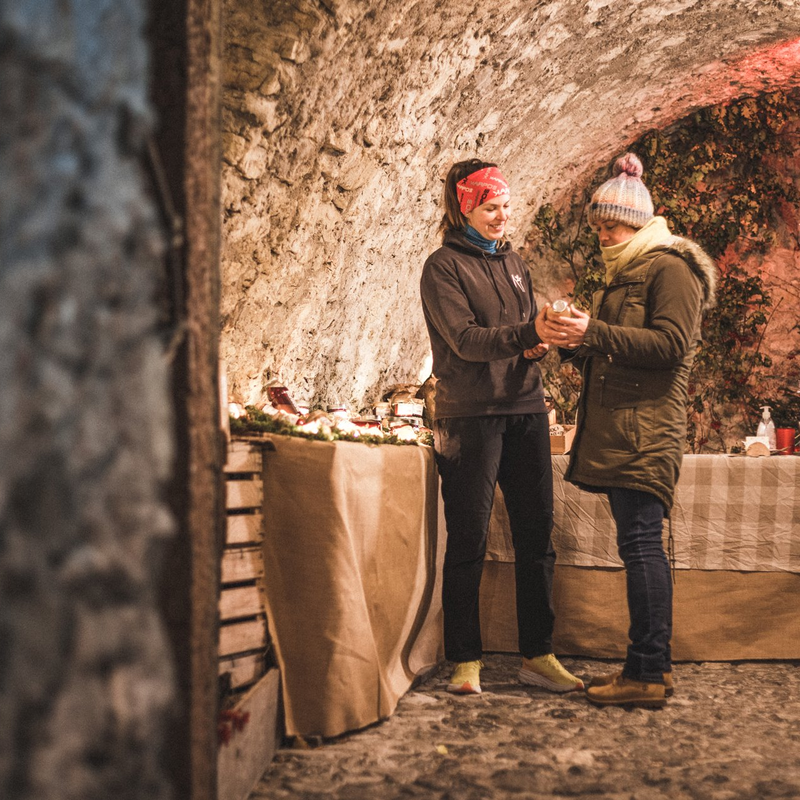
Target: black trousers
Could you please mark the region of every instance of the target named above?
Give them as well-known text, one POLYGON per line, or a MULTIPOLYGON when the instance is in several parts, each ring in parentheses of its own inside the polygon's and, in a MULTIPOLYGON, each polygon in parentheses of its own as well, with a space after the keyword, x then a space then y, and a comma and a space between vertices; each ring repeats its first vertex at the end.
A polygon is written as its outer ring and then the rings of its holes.
POLYGON ((482 651, 479 611, 479 589, 496 483, 500 484, 508 513, 515 554, 516 604, 520 651, 527 659, 552 652, 553 610, 551 598, 555 554, 551 542, 553 519, 553 487, 547 414, 519 415, 437 419, 434 429, 436 459, 441 477, 447 533, 447 541, 443 579, 443 600, 445 656, 455 662, 481 659, 482 651))

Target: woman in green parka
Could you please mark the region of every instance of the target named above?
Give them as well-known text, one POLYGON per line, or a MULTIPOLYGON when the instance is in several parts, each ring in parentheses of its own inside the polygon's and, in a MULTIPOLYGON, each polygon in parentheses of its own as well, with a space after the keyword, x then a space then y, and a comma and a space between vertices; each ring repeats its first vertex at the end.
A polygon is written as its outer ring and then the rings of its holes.
POLYGON ((597 233, 606 270, 606 287, 595 294, 591 316, 571 307, 572 316, 546 315, 544 341, 562 346, 562 357, 571 358, 582 371, 583 381, 577 417, 577 429, 565 478, 585 489, 607 493, 616 524, 618 550, 626 569, 630 641, 623 671, 593 679, 586 691, 588 699, 599 705, 663 706, 672 693, 671 640, 672 594, 669 566, 662 540, 664 517, 669 517, 685 445, 688 377, 695 353, 703 311, 713 304, 717 270, 711 258, 694 242, 672 235, 663 216, 655 216, 651 197, 641 178, 643 165, 635 155, 630 152, 616 161, 613 177, 594 191, 588 220, 597 233))

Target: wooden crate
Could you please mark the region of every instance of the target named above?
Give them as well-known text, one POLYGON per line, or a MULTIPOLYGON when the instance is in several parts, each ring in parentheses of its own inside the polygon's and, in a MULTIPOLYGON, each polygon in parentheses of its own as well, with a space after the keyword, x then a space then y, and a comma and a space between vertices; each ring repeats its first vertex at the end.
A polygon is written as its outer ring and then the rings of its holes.
POLYGON ((563 425, 565 433, 562 435, 550 435, 551 454, 563 454, 568 453, 571 449, 575 433, 575 425, 563 425))
POLYGON ((237 703, 221 721, 221 726, 227 726, 226 736, 230 737, 227 742, 220 745, 217 763, 217 800, 245 800, 249 795, 273 758, 279 743, 281 734, 279 723, 279 671, 273 668, 268 671, 237 703), (237 720, 242 726, 240 730, 236 729, 237 720))
POLYGON ((220 731, 228 741, 221 740, 218 755, 218 800, 245 800, 273 758, 279 743, 282 725, 279 709, 279 672, 273 665, 263 593, 264 568, 262 551, 263 535, 263 488, 261 476, 263 450, 274 448, 268 440, 249 441, 236 439, 230 442, 226 467, 226 534, 221 566, 219 657, 219 672, 221 684, 227 692, 220 718, 220 731))
POLYGON ((221 675, 229 673, 229 687, 239 691, 256 682, 267 670, 269 643, 262 585, 264 574, 262 549, 263 535, 263 487, 261 477, 263 450, 273 447, 268 440, 254 441, 236 439, 229 442, 227 462, 225 466, 227 523, 225 544, 221 564, 221 586, 219 606, 220 624, 219 650, 221 675))

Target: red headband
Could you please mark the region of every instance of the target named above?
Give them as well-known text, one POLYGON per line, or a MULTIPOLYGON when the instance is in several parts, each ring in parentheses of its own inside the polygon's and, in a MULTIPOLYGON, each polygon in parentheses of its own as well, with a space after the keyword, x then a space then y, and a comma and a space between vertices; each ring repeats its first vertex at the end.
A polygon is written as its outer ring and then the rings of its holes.
POLYGON ((481 205, 498 196, 509 193, 509 185, 497 167, 485 167, 464 178, 456 184, 457 195, 461 211, 464 215, 481 205))

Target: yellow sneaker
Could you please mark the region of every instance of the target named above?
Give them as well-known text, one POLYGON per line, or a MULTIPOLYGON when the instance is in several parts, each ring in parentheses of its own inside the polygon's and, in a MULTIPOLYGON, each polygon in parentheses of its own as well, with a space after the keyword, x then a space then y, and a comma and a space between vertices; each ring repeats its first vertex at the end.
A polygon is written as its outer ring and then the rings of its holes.
POLYGON ((530 659, 523 658, 522 668, 517 675, 522 682, 542 687, 550 691, 560 693, 578 690, 582 690, 584 686, 582 680, 569 673, 560 663, 552 653, 530 659))
POLYGON ((461 662, 457 664, 449 683, 446 691, 461 694, 480 694, 482 690, 480 686, 480 670, 484 664, 480 661, 475 659, 475 661, 461 662))

